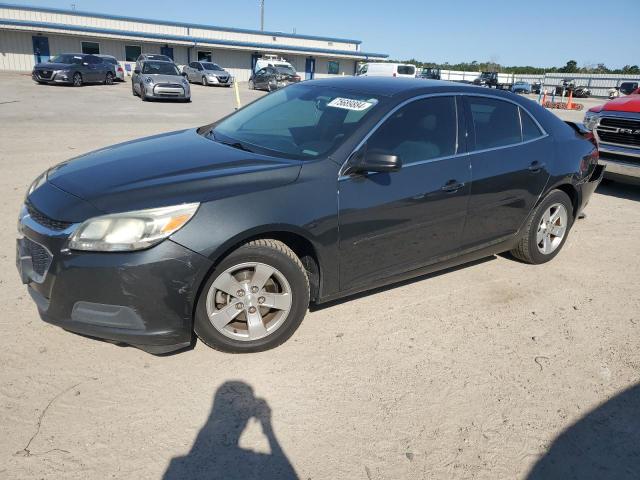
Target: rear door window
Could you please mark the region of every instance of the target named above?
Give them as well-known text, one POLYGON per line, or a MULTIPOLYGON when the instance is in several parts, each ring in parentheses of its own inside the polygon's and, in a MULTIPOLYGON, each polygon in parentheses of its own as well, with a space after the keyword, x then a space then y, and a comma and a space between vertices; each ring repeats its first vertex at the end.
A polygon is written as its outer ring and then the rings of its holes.
POLYGON ((491 98, 468 96, 467 99, 472 118, 475 136, 475 150, 481 150, 506 146, 521 143, 522 139, 521 128, 518 107, 513 103, 491 98))
POLYGON ((542 136, 544 134, 528 113, 528 112, 521 108, 520 109, 520 114, 522 126, 522 135, 523 141, 533 140, 542 136))

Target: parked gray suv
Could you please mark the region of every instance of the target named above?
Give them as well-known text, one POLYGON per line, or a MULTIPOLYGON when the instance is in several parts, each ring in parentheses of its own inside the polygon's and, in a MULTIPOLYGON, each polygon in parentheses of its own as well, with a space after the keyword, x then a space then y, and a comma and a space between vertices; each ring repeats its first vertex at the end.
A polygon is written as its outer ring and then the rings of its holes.
POLYGON ((134 96, 140 96, 142 101, 159 98, 173 98, 188 102, 190 101, 190 89, 189 82, 183 78, 175 64, 173 62, 159 61, 144 61, 135 67, 132 77, 132 92, 134 96))

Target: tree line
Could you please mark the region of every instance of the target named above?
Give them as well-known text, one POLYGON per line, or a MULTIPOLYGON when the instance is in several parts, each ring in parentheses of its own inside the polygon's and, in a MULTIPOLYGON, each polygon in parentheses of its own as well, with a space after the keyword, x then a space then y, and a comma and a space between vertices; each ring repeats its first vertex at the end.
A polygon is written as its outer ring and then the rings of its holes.
POLYGON ((476 61, 451 64, 447 62, 440 64, 432 62, 424 62, 414 59, 400 61, 394 60, 391 62, 412 64, 419 68, 438 68, 446 70, 471 71, 496 71, 502 73, 525 74, 567 73, 608 74, 640 74, 640 67, 637 65, 626 65, 622 68, 614 69, 609 68, 603 63, 579 67, 575 60, 569 60, 563 67, 552 67, 546 68, 530 66, 503 66, 496 62, 480 62, 476 61))

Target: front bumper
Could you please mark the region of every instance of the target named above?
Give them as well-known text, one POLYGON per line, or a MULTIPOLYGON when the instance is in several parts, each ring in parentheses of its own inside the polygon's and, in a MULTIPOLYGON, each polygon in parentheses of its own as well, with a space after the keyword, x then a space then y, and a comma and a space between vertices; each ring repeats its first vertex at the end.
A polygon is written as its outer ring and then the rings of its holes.
POLYGON ((632 148, 607 144, 599 144, 599 164, 605 165, 607 174, 611 174, 640 179, 640 148, 632 148))
POLYGON ((62 231, 54 231, 38 223, 23 208, 19 224, 20 237, 17 241, 17 266, 22 280, 36 304, 41 318, 45 321, 70 331, 115 342, 130 344, 154 354, 164 353, 189 346, 192 341, 192 321, 197 292, 211 265, 210 260, 168 239, 149 249, 135 252, 109 253, 68 251, 66 247, 68 237, 77 227, 77 223, 62 231))
POLYGON ((32 79, 39 83, 47 83, 52 84, 56 83, 63 84, 69 84, 73 83, 71 74, 65 71, 47 71, 47 74, 41 71, 35 70, 32 73, 32 79))
POLYGON ((165 98, 186 99, 190 99, 190 88, 188 85, 180 84, 152 84, 144 83, 145 93, 148 98, 165 98))
POLYGON ((225 78, 221 78, 215 75, 209 75, 211 76, 207 76, 207 80, 210 84, 217 85, 223 85, 225 86, 233 84, 233 77, 229 76, 225 78))

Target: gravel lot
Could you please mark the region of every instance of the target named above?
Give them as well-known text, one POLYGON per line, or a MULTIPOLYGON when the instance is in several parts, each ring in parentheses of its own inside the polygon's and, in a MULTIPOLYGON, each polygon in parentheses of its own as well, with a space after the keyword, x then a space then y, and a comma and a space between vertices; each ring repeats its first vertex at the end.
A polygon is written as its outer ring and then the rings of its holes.
MULTIPOLYGON (((207 123, 233 110, 232 90, 194 85, 192 104, 144 103, 131 96, 130 83, 78 88, 36 86, 28 76, 0 74, 0 190, 2 197, 1 221, 9 227, 0 233, 0 335, 3 340, 0 356, 0 478, 31 479, 285 478, 290 464, 300 479, 389 479, 636 478, 640 469, 640 297, 640 188, 609 183, 602 185, 592 199, 586 219, 577 222, 561 254, 551 263, 533 267, 499 256, 439 274, 421 278, 312 311, 289 343, 269 352, 242 356, 222 354, 198 343, 193 350, 163 357, 75 335, 41 322, 14 266, 15 220, 27 186, 44 169, 77 154, 138 137, 207 123)), ((244 102, 261 95, 240 87, 244 102)), ((580 119, 584 113, 562 112, 580 119)))

